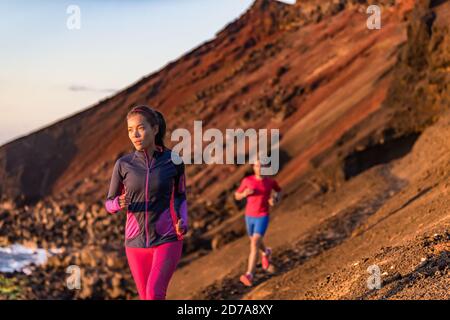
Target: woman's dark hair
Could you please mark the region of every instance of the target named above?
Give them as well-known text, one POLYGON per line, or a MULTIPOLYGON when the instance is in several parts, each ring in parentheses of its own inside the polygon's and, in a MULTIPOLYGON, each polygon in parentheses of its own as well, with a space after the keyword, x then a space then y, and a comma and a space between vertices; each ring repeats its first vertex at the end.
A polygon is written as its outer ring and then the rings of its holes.
POLYGON ((153 127, 156 125, 159 127, 158 133, 155 137, 155 144, 164 148, 166 148, 164 144, 164 139, 166 131, 166 123, 164 117, 161 112, 158 111, 145 105, 140 105, 133 108, 129 111, 127 115, 127 119, 132 115, 136 114, 140 114, 145 117, 148 123, 153 127))

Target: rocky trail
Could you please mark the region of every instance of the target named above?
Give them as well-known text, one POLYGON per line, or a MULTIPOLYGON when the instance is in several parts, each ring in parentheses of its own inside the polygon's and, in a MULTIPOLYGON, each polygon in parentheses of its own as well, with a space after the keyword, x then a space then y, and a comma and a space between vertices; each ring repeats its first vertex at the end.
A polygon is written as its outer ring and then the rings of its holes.
MULTIPOLYGON (((387 167, 380 167, 378 171, 379 178, 384 179, 386 184, 385 189, 374 195, 373 198, 359 199, 356 203, 352 204, 337 212, 332 212, 330 216, 320 220, 319 223, 309 230, 298 240, 292 244, 285 244, 277 248, 273 256, 273 265, 277 267, 275 273, 266 273, 261 271, 255 275, 254 286, 258 286, 268 280, 273 276, 283 274, 298 267, 308 260, 342 243, 346 238, 350 237, 357 228, 362 225, 367 218, 378 210, 390 197, 394 196, 407 182, 396 178, 391 175, 387 167)), ((223 280, 210 286, 205 289, 195 298, 200 299, 241 299, 251 290, 242 286, 237 280, 245 267, 242 267, 239 271, 226 276, 223 280)), ((288 221, 294 225, 297 221, 288 221)), ((326 199, 318 199, 318 201, 326 201, 326 199)))
MULTIPOLYGON (((273 274, 264 273, 259 264, 254 286, 250 288, 244 287, 237 278, 246 268, 246 249, 238 251, 230 244, 221 250, 225 251, 230 247, 234 259, 239 261, 233 269, 228 265, 229 272, 218 281, 200 281, 208 278, 203 273, 200 279, 193 279, 198 289, 191 297, 201 299, 376 299, 403 298, 409 299, 430 298, 450 299, 448 288, 450 269, 449 258, 450 234, 449 167, 450 163, 449 148, 446 138, 450 136, 450 114, 434 128, 430 128, 419 140, 413 152, 393 163, 379 165, 348 181, 345 186, 336 192, 317 197, 300 209, 298 215, 294 212, 284 213, 277 211, 268 234, 266 244, 274 244, 274 255, 273 260, 276 270, 273 274), (372 265, 378 265, 382 271, 383 287, 379 290, 367 290, 366 281, 370 275, 366 269, 372 265), (431 139, 434 143, 428 147, 440 161, 424 163, 428 157, 420 148, 430 143, 431 139), (311 227, 301 228, 312 214, 316 216, 316 221, 311 227), (299 238, 285 237, 296 227, 299 238), (404 177, 405 172, 411 172, 411 180, 404 177), (424 165, 419 171, 416 167, 417 163, 424 165), (440 172, 437 179, 433 171, 440 172), (417 292, 413 291, 415 286, 421 289, 417 292), (435 134, 441 135, 438 141, 435 134), (386 239, 383 234, 391 235, 386 239), (432 286, 426 287, 432 281, 432 286)), ((213 271, 222 264, 221 256, 215 257, 204 257, 200 263, 213 271)), ((179 271, 183 278, 189 278, 188 266, 179 271)), ((241 239, 241 248, 246 246, 247 239, 241 239)), ((182 298, 175 293, 174 298, 182 298)))

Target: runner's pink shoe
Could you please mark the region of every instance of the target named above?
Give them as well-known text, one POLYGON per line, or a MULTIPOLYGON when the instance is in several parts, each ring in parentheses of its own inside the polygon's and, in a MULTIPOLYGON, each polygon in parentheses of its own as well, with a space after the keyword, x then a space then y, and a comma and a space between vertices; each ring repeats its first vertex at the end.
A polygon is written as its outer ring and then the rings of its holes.
POLYGON ((246 286, 252 286, 253 276, 252 274, 247 272, 247 273, 244 274, 240 276, 240 281, 246 286))
POLYGON ((271 263, 271 256, 272 252, 271 248, 266 247, 266 252, 261 254, 262 266, 263 270, 265 270, 267 271, 271 263))

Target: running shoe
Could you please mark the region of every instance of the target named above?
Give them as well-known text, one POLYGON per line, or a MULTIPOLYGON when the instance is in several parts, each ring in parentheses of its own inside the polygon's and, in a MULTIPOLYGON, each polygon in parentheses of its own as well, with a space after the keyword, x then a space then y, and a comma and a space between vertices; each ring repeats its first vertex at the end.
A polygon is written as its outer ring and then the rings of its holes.
POLYGON ((262 266, 263 270, 268 270, 271 263, 271 258, 272 252, 271 248, 266 248, 266 252, 265 253, 261 253, 262 266))
POLYGON ((240 276, 240 281, 246 286, 252 286, 253 276, 252 274, 247 272, 247 273, 244 274, 240 276))

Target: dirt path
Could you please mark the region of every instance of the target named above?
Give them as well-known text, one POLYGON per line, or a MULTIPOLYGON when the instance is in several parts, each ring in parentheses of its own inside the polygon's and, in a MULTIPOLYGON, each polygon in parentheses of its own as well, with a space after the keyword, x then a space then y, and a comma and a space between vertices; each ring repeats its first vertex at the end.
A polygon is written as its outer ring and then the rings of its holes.
MULTIPOLYGON (((304 235, 301 239, 293 244, 289 243, 281 246, 275 252, 273 258, 273 262, 278 271, 274 274, 262 273, 257 273, 255 276, 254 286, 258 286, 268 280, 274 275, 285 273, 297 267, 312 258, 319 255, 325 251, 338 245, 351 235, 355 230, 359 226, 371 215, 375 213, 388 199, 393 196, 406 185, 406 181, 397 178, 391 174, 388 166, 382 166, 376 169, 376 174, 384 179, 386 185, 384 189, 367 199, 362 199, 354 204, 335 213, 321 221, 304 235)), ((247 288, 241 285, 238 278, 243 269, 233 272, 229 274, 221 281, 209 286, 201 291, 195 298, 200 299, 240 299, 247 293, 251 291, 251 288, 247 288)))
MULTIPOLYGON (((338 191, 318 197, 303 207, 290 212, 286 210, 274 212, 269 230, 266 236, 266 243, 274 249, 274 263, 278 270, 275 274, 264 274, 260 272, 256 274, 255 285, 261 284, 277 274, 284 273, 302 264, 306 261, 339 244, 348 237, 371 215, 375 212, 390 198, 406 185, 406 181, 395 177, 390 172, 388 166, 380 166, 349 182, 346 192, 338 191), (373 190, 371 194, 366 194, 364 190, 373 190), (360 188, 361 182, 366 187, 360 188)), ((238 279, 239 275, 245 270, 248 251, 248 239, 244 237, 229 244, 219 250, 201 258, 177 271, 169 288, 168 299, 239 299, 250 290, 241 285, 238 279), (171 288, 177 288, 177 292, 172 292, 171 288)))
POLYGON ((275 276, 255 287, 242 298, 247 299, 450 299, 449 289, 450 285, 450 199, 450 159, 450 117, 448 113, 441 121, 426 130, 419 139, 411 152, 406 157, 392 163, 391 172, 402 179, 408 178, 409 184, 384 203, 377 212, 369 217, 348 237, 338 245, 310 259, 290 271, 275 276), (366 269, 370 266, 379 266, 383 285, 379 290, 368 290, 366 281, 369 275, 366 269))
POLYGON ((376 166, 349 180, 336 190, 317 197, 295 210, 289 211, 285 204, 274 211, 265 242, 274 249, 274 262, 278 271, 273 275, 264 274, 258 266, 254 287, 249 289, 239 283, 238 276, 245 271, 248 251, 248 238, 241 238, 217 250, 178 270, 169 289, 168 299, 386 299, 407 298, 418 299, 426 297, 448 299, 450 208, 448 197, 450 193, 450 144, 450 113, 442 121, 427 129, 419 138, 410 153, 403 158, 381 165, 376 166), (372 292, 366 288, 367 268, 375 264, 381 268, 384 286, 381 290, 372 292))

